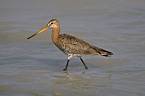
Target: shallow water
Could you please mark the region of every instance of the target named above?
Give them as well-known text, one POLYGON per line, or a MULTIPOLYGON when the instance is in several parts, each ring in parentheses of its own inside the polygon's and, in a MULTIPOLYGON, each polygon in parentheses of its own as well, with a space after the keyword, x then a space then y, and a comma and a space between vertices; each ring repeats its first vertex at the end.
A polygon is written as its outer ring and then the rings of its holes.
POLYGON ((144 96, 145 94, 145 47, 145 1, 143 0, 88 0, 75 0, 71 1, 63 0, 52 0, 54 1, 46 0, 1 0, 0 3, 0 73, 0 96, 144 96), (99 56, 83 57, 89 69, 85 70, 79 59, 75 57, 71 59, 68 72, 63 72, 62 70, 65 66, 67 56, 58 50, 52 42, 51 37, 51 30, 48 30, 29 40, 25 39, 39 30, 46 25, 48 21, 53 18, 58 18, 61 24, 61 32, 73 35, 83 39, 88 42, 99 47, 112 51, 115 55, 110 58, 107 58, 99 56))

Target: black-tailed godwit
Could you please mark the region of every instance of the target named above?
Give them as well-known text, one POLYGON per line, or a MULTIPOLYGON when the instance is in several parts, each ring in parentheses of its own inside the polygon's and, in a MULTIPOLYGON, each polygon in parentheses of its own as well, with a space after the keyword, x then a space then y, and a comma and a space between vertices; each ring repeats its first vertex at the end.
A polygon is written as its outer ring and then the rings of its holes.
POLYGON ((48 24, 42 29, 36 33, 26 39, 29 39, 38 34, 50 28, 52 28, 52 40, 55 45, 63 52, 67 55, 68 55, 68 58, 65 68, 62 70, 65 71, 67 70, 70 59, 75 56, 79 57, 85 68, 85 69, 89 69, 88 68, 84 62, 81 56, 88 55, 99 55, 107 57, 112 57, 110 56, 114 54, 113 53, 109 51, 103 49, 92 45, 81 39, 71 35, 65 34, 59 34, 60 32, 60 25, 58 20, 57 19, 54 19, 50 20, 48 24))

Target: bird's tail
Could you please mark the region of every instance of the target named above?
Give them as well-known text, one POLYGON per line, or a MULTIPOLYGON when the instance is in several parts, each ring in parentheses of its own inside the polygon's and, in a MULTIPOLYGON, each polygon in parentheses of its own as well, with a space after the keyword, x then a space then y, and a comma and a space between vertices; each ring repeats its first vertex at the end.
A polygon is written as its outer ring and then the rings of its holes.
POLYGON ((111 57, 111 55, 115 55, 113 53, 104 49, 93 46, 91 47, 96 51, 97 55, 99 55, 107 57, 111 57))
POLYGON ((100 49, 100 55, 103 56, 107 57, 111 57, 111 55, 115 55, 111 52, 103 49, 100 49))

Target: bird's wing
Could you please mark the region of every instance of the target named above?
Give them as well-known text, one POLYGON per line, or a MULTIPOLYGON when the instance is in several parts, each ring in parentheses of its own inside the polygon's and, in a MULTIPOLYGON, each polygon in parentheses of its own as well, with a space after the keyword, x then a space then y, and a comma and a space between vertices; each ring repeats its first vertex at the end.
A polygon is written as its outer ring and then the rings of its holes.
POLYGON ((60 34, 59 38, 59 42, 60 42, 58 46, 57 47, 62 51, 66 53, 73 54, 81 54, 90 55, 97 54, 95 55, 99 54, 97 55, 101 54, 99 52, 99 47, 98 49, 98 53, 95 51, 97 51, 97 47, 95 48, 96 50, 92 49, 94 48, 91 48, 95 46, 91 45, 83 40, 78 38, 71 35, 64 34, 60 34))

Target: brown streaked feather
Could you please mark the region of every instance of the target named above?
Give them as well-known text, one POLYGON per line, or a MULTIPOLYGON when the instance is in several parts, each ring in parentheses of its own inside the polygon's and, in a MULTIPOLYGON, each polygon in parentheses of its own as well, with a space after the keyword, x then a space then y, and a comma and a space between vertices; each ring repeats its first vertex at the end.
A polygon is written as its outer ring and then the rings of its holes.
POLYGON ((113 55, 113 53, 97 47, 90 44, 83 40, 71 35, 64 34, 60 34, 58 38, 58 43, 57 41, 56 45, 60 50, 66 54, 74 54, 89 55, 100 55, 104 56, 109 57, 112 55, 113 55))
MULTIPOLYGON (((98 52, 100 52, 100 55, 103 56, 108 57, 112 57, 110 56, 114 54, 113 53, 104 49, 96 47, 95 45, 94 47, 92 48, 98 52)), ((92 44, 92 46, 93 46, 93 45, 92 44)))

